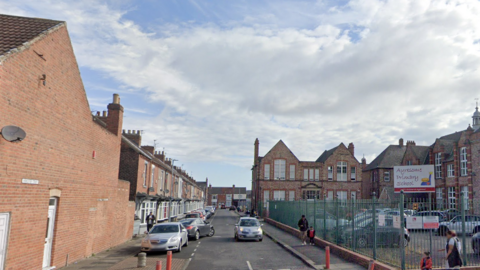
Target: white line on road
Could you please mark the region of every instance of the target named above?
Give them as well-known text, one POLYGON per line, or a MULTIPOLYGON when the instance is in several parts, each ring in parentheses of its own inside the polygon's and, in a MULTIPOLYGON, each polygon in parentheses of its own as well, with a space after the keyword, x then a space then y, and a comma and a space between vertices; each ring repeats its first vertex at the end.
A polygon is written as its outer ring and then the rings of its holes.
POLYGON ((191 256, 193 257, 195 253, 192 253, 191 256))
POLYGON ((247 267, 248 265, 249 270, 253 270, 253 269, 249 261, 245 261, 247 262, 247 267))
POLYGON ((194 251, 195 253, 197 249, 194 249, 194 251))

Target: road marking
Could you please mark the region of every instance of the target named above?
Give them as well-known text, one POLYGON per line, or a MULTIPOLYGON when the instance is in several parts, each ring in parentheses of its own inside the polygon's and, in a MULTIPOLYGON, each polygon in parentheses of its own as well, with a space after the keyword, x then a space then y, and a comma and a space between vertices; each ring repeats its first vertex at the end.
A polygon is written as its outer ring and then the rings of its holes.
POLYGON ((247 267, 248 265, 249 270, 253 270, 253 269, 249 261, 245 261, 247 262, 247 267))
POLYGON ((195 253, 197 249, 194 249, 194 251, 195 253))
POLYGON ((193 257, 195 253, 192 253, 191 256, 193 257))

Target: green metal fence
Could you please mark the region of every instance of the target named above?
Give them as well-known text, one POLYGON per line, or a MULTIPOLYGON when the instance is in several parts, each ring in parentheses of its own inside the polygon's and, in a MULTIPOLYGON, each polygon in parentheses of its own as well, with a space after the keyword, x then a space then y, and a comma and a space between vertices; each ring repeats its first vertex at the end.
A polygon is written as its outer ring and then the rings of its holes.
POLYGON ((270 201, 261 205, 262 215, 292 227, 296 228, 301 215, 305 215, 310 225, 315 228, 317 237, 401 269, 418 269, 424 252, 431 252, 434 268, 445 268, 446 264, 445 256, 446 252, 441 250, 446 248, 447 239, 445 235, 448 230, 456 230, 462 249, 463 265, 474 266, 480 265, 480 233, 475 235, 480 229, 480 216, 474 215, 473 207, 468 205, 468 201, 463 199, 463 193, 458 203, 432 203, 431 199, 424 199, 406 198, 401 194, 400 199, 395 201, 363 200, 316 200, 290 201, 270 201), (420 224, 420 226, 436 225, 428 222, 435 215, 439 216, 439 228, 430 229, 423 227, 411 227, 420 224), (423 220, 428 223, 423 224, 423 220))

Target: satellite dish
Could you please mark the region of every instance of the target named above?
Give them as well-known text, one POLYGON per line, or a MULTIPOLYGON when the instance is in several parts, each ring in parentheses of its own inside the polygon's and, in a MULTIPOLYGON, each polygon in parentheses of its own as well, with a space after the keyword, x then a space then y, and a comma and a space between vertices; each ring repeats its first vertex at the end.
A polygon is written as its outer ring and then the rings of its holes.
POLYGON ((2 128, 1 133, 4 139, 8 141, 13 142, 21 141, 25 139, 26 135, 25 131, 19 127, 15 126, 6 126, 2 128))

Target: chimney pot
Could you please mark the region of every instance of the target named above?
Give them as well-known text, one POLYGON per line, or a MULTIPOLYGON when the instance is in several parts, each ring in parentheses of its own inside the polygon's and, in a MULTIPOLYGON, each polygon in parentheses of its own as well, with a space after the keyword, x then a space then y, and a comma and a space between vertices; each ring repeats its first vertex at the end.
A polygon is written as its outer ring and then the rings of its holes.
POLYGON ((131 134, 131 130, 128 130, 128 134, 131 134))
POLYGON ((107 117, 107 111, 103 111, 103 115, 101 116, 106 117, 107 117))
POLYGON ((100 111, 97 111, 96 114, 98 116, 100 116, 100 111))
POLYGON ((113 104, 120 104, 120 98, 118 94, 113 94, 113 104))
POLYGON ((403 138, 400 138, 399 141, 399 146, 403 146, 404 145, 404 141, 403 138))

